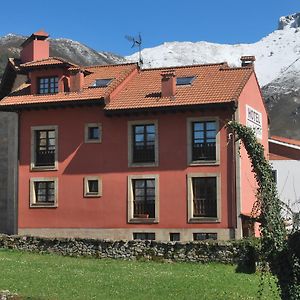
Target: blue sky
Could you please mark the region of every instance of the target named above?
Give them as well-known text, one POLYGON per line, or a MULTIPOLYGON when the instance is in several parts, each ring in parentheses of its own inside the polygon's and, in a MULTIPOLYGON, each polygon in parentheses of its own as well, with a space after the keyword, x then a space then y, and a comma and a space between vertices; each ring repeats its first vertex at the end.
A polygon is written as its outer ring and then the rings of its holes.
POLYGON ((64 37, 79 41, 97 50, 109 51, 122 55, 127 55, 136 51, 124 37, 126 35, 135 35, 141 32, 144 48, 156 46, 166 41, 207 41, 221 43, 248 43, 257 41, 277 28, 278 17, 300 12, 300 0, 253 0, 249 1, 239 0, 122 0, 87 0, 83 1, 75 0, 53 0, 49 1, 33 0, 26 1, 22 0, 9 1, 5 0, 1 4, 0 29, 0 36, 10 33, 17 33, 23 35, 28 35, 42 28, 54 38, 64 37))

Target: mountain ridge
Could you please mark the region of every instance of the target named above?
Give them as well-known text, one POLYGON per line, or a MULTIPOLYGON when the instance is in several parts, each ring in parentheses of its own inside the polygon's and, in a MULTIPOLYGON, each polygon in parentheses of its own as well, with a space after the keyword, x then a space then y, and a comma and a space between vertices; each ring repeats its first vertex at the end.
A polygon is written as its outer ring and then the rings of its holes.
MULTIPOLYGON (((167 42, 154 48, 143 49, 142 54, 144 63, 143 68, 161 67, 213 63, 228 62, 230 66, 241 66, 240 57, 246 55, 254 55, 256 58, 255 69, 264 97, 268 110, 271 122, 271 135, 279 135, 291 138, 300 139, 300 13, 279 18, 278 29, 254 43, 250 44, 233 44, 235 45, 211 43, 203 41, 197 42, 167 42)), ((134 53, 133 55, 125 57, 130 61, 138 61, 138 53, 134 53)))

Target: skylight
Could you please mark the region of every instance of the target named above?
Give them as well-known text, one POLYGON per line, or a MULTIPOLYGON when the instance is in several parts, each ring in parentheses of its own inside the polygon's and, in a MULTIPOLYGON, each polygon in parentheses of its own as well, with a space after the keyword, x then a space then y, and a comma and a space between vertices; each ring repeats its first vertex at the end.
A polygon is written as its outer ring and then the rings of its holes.
POLYGON ((195 78, 195 76, 191 76, 189 77, 177 77, 176 80, 176 85, 191 85, 195 78))
POLYGON ((107 78, 105 79, 96 79, 91 85, 91 87, 107 87, 113 79, 114 78, 107 78))

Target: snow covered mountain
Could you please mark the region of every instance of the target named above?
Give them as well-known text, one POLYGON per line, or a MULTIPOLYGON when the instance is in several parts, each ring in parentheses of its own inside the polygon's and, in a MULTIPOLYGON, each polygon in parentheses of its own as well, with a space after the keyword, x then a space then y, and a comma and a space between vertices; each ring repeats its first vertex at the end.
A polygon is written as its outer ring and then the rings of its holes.
MULTIPOLYGON (((271 122, 271 134, 300 139, 300 13, 280 18, 279 21, 278 29, 268 35, 256 43, 250 44, 238 44, 234 45, 210 43, 202 41, 194 43, 190 42, 168 42, 153 48, 143 49, 142 54, 144 63, 143 68, 167 66, 172 66, 221 62, 225 61, 234 66, 240 66, 240 57, 243 55, 255 55, 256 59, 255 66, 256 73, 264 94, 265 100, 269 110, 271 122)), ((138 52, 125 58, 129 60, 138 61, 138 52)))
MULTIPOLYGON (((142 54, 145 68, 153 67, 170 66, 210 63, 216 63, 225 61, 234 66, 240 66, 240 57, 243 55, 256 55, 256 64, 255 64, 257 75, 261 85, 264 86, 283 74, 287 67, 300 57, 300 27, 300 23, 295 21, 299 19, 300 13, 294 15, 280 18, 278 29, 266 37, 255 43, 251 44, 238 44, 232 45, 211 43, 202 41, 200 42, 168 42, 153 48, 143 49, 142 54)), ((138 61, 138 52, 131 56, 125 57, 129 60, 138 61)), ((300 70, 300 61, 298 67, 300 70)))
MULTIPOLYGON (((71 62, 81 65, 95 65, 110 64, 124 62, 124 58, 120 56, 107 52, 98 52, 76 41, 68 39, 50 39, 50 55, 60 57, 65 59, 71 62)), ((25 41, 26 37, 18 35, 13 34, 9 34, 3 37, 0 37, 0 79, 7 62, 7 57, 19 57, 20 51, 20 45, 25 41)))

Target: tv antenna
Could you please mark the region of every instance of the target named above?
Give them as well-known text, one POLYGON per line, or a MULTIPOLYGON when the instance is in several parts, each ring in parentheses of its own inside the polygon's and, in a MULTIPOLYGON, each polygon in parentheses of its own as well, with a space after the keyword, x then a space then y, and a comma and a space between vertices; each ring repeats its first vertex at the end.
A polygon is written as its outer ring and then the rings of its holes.
POLYGON ((125 35, 125 37, 128 41, 132 43, 131 49, 132 48, 133 48, 137 47, 139 50, 139 60, 138 62, 141 67, 143 65, 142 52, 141 48, 142 42, 142 38, 140 33, 139 32, 138 36, 134 37, 133 36, 125 35))

